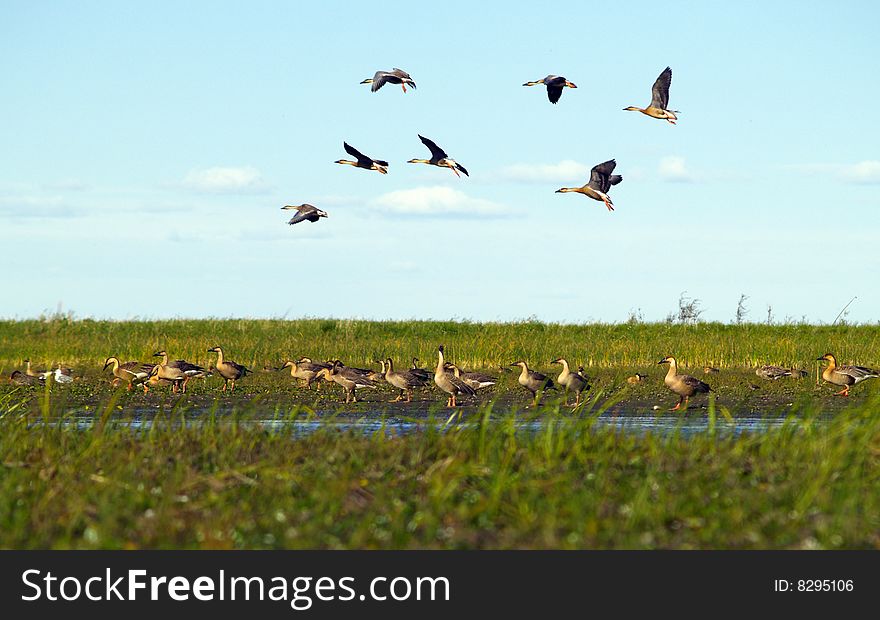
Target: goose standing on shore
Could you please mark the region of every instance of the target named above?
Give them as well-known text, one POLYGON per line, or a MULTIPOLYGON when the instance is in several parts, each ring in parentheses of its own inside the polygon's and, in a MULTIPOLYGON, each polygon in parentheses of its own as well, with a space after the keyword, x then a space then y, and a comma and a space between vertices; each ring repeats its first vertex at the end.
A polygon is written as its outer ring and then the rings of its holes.
POLYGON ((705 393, 712 391, 710 386, 704 382, 691 376, 677 373, 677 363, 675 357, 668 356, 658 362, 658 364, 669 364, 669 369, 664 380, 665 386, 679 396, 679 401, 671 411, 677 411, 683 403, 686 409, 690 397, 696 394, 705 393))
POLYGON ((419 359, 414 357, 413 356, 410 371, 419 378, 427 382, 431 379, 433 373, 424 368, 419 367, 419 359))
POLYGON ((354 166, 369 170, 374 170, 386 175, 389 162, 382 160, 375 160, 365 155, 344 141, 344 150, 350 155, 356 158, 356 161, 344 160, 345 159, 336 160, 334 163, 354 166))
POLYGON ((395 372, 393 365, 393 360, 387 357, 383 364, 385 380, 393 386, 399 389, 401 393, 392 402, 400 402, 405 394, 407 403, 412 402, 413 392, 414 388, 425 387, 426 381, 418 377, 410 371, 403 371, 395 372))
POLYGON ((562 370, 557 378, 557 382, 566 388, 566 406, 568 403, 568 391, 571 390, 576 393, 576 401, 574 407, 578 407, 580 404, 581 393, 589 387, 586 379, 578 373, 571 372, 567 361, 563 358, 557 358, 550 363, 555 364, 562 364, 562 370))
POLYGON ((423 144, 430 150, 432 155, 431 159, 411 159, 406 163, 421 163, 435 166, 448 168, 452 170, 456 175, 460 177, 459 171, 469 177, 468 171, 454 160, 449 157, 444 150, 431 140, 420 135, 418 135, 423 144))
POLYGON ((848 365, 838 366, 835 356, 829 353, 828 353, 817 359, 817 361, 827 360, 828 364, 822 374, 822 378, 829 383, 840 386, 844 386, 842 390, 834 394, 848 397, 850 387, 855 385, 862 381, 867 379, 880 377, 880 371, 862 366, 848 365))
POLYGON ((446 363, 447 369, 451 370, 455 377, 463 381, 476 391, 493 386, 497 383, 497 377, 483 373, 472 371, 462 371, 460 367, 447 361, 446 363))
MULTIPOLYGON (((329 365, 317 364, 310 361, 305 361, 301 359, 296 361, 290 360, 285 361, 278 371, 284 370, 286 368, 290 368, 290 376, 294 378, 302 381, 307 389, 311 389, 312 383, 316 381, 318 377, 318 373, 323 369, 329 367, 329 365)), ((317 384, 320 388, 320 383, 317 384)))
POLYGON ((536 371, 530 370, 525 361, 518 361, 510 364, 511 367, 518 366, 522 369, 518 379, 518 383, 530 392, 534 400, 535 405, 537 407, 541 392, 551 389, 556 389, 556 387, 551 379, 545 375, 536 371))
POLYGON ((329 369, 323 367, 317 375, 329 381, 335 382, 343 387, 346 394, 345 403, 353 402, 357 402, 356 391, 357 388, 376 388, 375 382, 358 373, 352 372, 341 364, 340 360, 335 360, 329 369))
POLYGON ((457 407, 456 395, 460 394, 473 396, 476 394, 475 390, 461 379, 446 371, 444 356, 444 345, 438 346, 438 363, 434 375, 434 382, 440 389, 448 394, 447 407, 457 407))
POLYGON ((172 392, 176 392, 179 390, 186 394, 186 385, 190 379, 204 377, 210 374, 205 368, 182 359, 169 361, 167 352, 163 349, 154 353, 154 357, 161 357, 162 361, 152 371, 150 376, 155 376, 157 380, 151 384, 163 384, 163 380, 170 382, 172 385, 172 392))
POLYGON ((385 71, 377 71, 372 78, 365 79, 359 84, 371 84, 371 92, 376 92, 387 83, 397 84, 401 85, 403 92, 406 93, 406 85, 416 90, 416 85, 411 76, 407 72, 397 68, 393 68, 391 72, 385 71))
POLYGON ((114 387, 118 386, 121 380, 127 382, 127 388, 130 392, 134 385, 144 385, 144 394, 148 391, 146 383, 153 368, 153 364, 143 364, 137 361, 130 361, 123 364, 117 357, 111 356, 106 359, 102 371, 112 366, 112 373, 115 379, 110 383, 114 387))
POLYGON ((25 359, 26 368, 25 373, 27 376, 34 377, 44 380, 53 372, 43 369, 33 369, 31 365, 31 361, 29 359, 25 359))
POLYGON ((549 75, 540 80, 524 83, 523 86, 546 85, 548 98, 551 103, 556 104, 559 100, 565 87, 574 88, 578 88, 575 84, 567 80, 564 76, 549 75))
POLYGON ((672 68, 668 67, 661 72, 656 80, 652 88, 652 98, 651 102, 647 108, 641 108, 634 106, 625 107, 623 111, 638 111, 653 118, 666 120, 675 126, 677 118, 676 114, 680 111, 668 110, 669 89, 671 84, 672 74, 672 68))
POLYGON ((612 175, 616 165, 616 161, 612 159, 597 165, 592 168, 589 182, 581 187, 561 188, 555 193, 568 193, 570 192, 579 193, 598 201, 603 201, 609 211, 613 211, 614 208, 608 193, 611 187, 621 182, 624 178, 620 175, 612 175))
POLYGON ((220 346, 216 346, 207 350, 207 352, 213 352, 218 354, 216 366, 216 370, 224 380, 222 391, 225 392, 230 381, 231 385, 230 393, 234 392, 235 385, 236 381, 252 372, 247 367, 231 360, 225 360, 223 351, 220 346))

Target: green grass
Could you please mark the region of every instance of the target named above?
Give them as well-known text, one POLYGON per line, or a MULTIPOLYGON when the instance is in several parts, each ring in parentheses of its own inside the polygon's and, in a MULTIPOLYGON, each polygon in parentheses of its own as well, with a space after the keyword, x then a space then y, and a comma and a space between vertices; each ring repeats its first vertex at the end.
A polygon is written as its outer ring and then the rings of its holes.
POLYGON ((794 364, 815 372, 815 357, 829 350, 845 361, 880 366, 880 326, 578 325, 336 321, 332 320, 107 322, 55 320, 0 322, 0 371, 6 376, 28 356, 39 365, 63 363, 76 367, 79 379, 74 385, 29 389, 0 384, 0 548, 880 548, 880 380, 861 383, 849 399, 834 397, 812 379, 761 384, 759 392, 748 389, 755 364, 794 364), (373 406, 342 408, 338 393, 307 394, 279 373, 257 373, 241 382, 242 393, 216 400, 217 378, 192 384, 191 394, 178 399, 156 389, 148 395, 112 390, 100 369, 106 355, 145 360, 158 348, 205 365, 214 359, 205 349, 221 343, 232 358, 258 369, 303 354, 364 365, 383 355, 405 360, 417 355, 429 366, 441 342, 461 364, 488 370, 523 357, 547 372, 552 358, 562 355, 589 368, 602 392, 589 398, 591 405, 573 413, 550 398, 541 410, 524 412, 525 398, 508 374, 493 399, 467 408, 462 421, 440 430, 448 413, 433 403, 417 421, 422 430, 402 436, 345 432, 324 417, 316 434, 294 439, 283 425, 271 431, 249 422, 263 417, 303 418, 319 406, 363 416, 373 406), (723 369, 708 379, 718 390, 718 405, 687 414, 708 417, 712 431, 692 436, 623 433, 595 425, 597 411, 651 410, 649 403, 673 404, 676 399, 663 389, 658 358, 671 353, 697 369, 707 363, 723 369), (728 407, 736 405, 786 417, 784 426, 766 432, 731 436, 728 407), (652 372, 648 384, 629 388, 622 379, 636 368, 652 372), (197 425, 180 424, 193 407, 203 409, 197 425), (534 433, 516 429, 527 418, 543 422, 534 433), (86 427, 52 423, 75 415, 86 427), (146 417, 155 421, 147 430, 133 423, 146 417), (135 409, 149 406, 149 417, 135 409))
POLYGON ((89 428, 35 425, 24 417, 7 413, 0 422, 0 547, 16 548, 880 548, 880 435, 879 398, 851 405, 829 421, 799 409, 783 427, 758 434, 729 436, 719 418, 716 434, 636 436, 594 426, 592 415, 573 416, 550 406, 539 414, 544 424, 535 432, 516 431, 523 418, 510 414, 491 423, 485 409, 460 426, 425 425, 420 432, 398 436, 341 433, 329 422, 314 434, 294 440, 283 427, 270 431, 246 424, 246 413, 192 427, 182 426, 174 412, 159 417, 150 430, 141 430, 98 413, 89 428))

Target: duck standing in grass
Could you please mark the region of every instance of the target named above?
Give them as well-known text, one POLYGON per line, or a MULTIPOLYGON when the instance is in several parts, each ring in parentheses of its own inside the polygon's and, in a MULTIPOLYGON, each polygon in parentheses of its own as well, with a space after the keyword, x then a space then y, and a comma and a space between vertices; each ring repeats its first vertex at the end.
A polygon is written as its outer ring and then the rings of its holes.
POLYGON ((444 358, 444 345, 438 346, 438 363, 434 375, 434 382, 440 389, 448 394, 447 407, 457 407, 456 395, 460 394, 473 396, 477 393, 473 388, 452 373, 447 372, 446 365, 444 358))
POLYGON ((553 75, 549 75, 542 79, 524 83, 523 86, 546 85, 548 98, 551 103, 555 104, 560 100, 564 87, 573 88, 578 88, 575 84, 566 79, 565 77, 553 75))
POLYGON ((230 393, 234 392, 235 385, 236 381, 252 372, 248 368, 231 360, 225 360, 223 350, 219 345, 207 350, 218 354, 216 366, 216 370, 224 380, 222 391, 225 392, 230 381, 231 385, 230 393))
POLYGON ((130 392, 134 385, 140 384, 144 386, 144 393, 148 391, 146 383, 153 368, 153 364, 143 364, 137 361, 130 361, 123 364, 117 357, 111 356, 106 359, 102 371, 112 366, 112 372, 114 379, 111 386, 115 387, 119 385, 120 381, 124 381, 128 384, 127 388, 130 392))
POLYGON ((671 411, 675 411, 679 409, 683 403, 686 409, 690 397, 696 394, 707 393, 712 391, 710 386, 704 382, 691 376, 677 373, 677 363, 675 357, 668 356, 658 362, 658 364, 669 364, 669 369, 664 380, 665 386, 679 396, 679 401, 671 411))
POLYGON ((557 358, 550 363, 555 364, 562 364, 562 370, 557 378, 557 382, 566 388, 566 404, 568 404, 568 391, 573 390, 576 394, 576 401, 573 407, 577 408, 580 404, 581 393, 589 387, 585 378, 577 373, 572 373, 567 362, 564 358, 557 358))
POLYGON ((612 175, 617 162, 613 159, 594 166, 591 170, 590 180, 584 185, 580 187, 567 187, 561 188, 555 193, 580 193, 592 199, 599 201, 603 201, 607 209, 611 211, 615 210, 608 194, 612 186, 620 183, 624 178, 620 175, 612 175))
POLYGON ((666 120, 675 126, 677 118, 676 114, 680 111, 668 110, 669 90, 672 78, 672 71, 670 67, 666 67, 661 73, 656 80, 652 88, 652 100, 648 107, 642 108, 631 106, 624 108, 624 111, 638 111, 653 118, 666 120))
POLYGON ((518 383, 530 392, 534 400, 534 405, 537 406, 539 401, 540 395, 545 391, 551 389, 556 389, 556 387, 551 379, 545 375, 536 371, 530 370, 525 361, 518 361, 510 364, 511 367, 518 366, 522 369, 518 379, 518 383))
POLYGON ((818 361, 827 360, 828 364, 822 374, 822 378, 827 382, 840 386, 844 389, 834 394, 844 396, 848 396, 850 387, 857 384, 862 381, 867 379, 880 377, 880 371, 872 369, 867 367, 851 365, 838 366, 835 356, 829 352, 816 360, 818 361))

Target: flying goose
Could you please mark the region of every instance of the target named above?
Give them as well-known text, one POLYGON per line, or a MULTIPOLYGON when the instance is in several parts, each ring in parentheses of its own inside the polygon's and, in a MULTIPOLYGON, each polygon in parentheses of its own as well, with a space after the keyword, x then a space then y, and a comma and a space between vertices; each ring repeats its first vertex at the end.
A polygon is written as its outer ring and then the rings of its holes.
POLYGON ((561 188, 555 193, 564 193, 571 192, 580 193, 590 198, 603 201, 609 211, 613 211, 614 208, 610 198, 607 194, 612 186, 621 182, 624 178, 619 175, 611 175, 616 166, 616 161, 612 159, 597 165, 592 168, 589 182, 581 187, 567 188, 561 188))
POLYGON ((343 160, 345 159, 336 160, 335 163, 349 165, 369 170, 375 170, 383 174, 387 174, 387 169, 389 165, 388 161, 376 160, 366 156, 344 141, 344 150, 350 155, 356 158, 357 161, 343 160))
POLYGON ((679 111, 668 110, 669 89, 672 77, 672 71, 669 66, 661 72, 652 87, 652 98, 651 102, 647 108, 640 108, 633 105, 623 109, 626 111, 638 111, 653 118, 666 120, 675 126, 679 111))
POLYGON ((523 86, 546 85, 548 98, 551 103, 556 104, 559 100, 562 94, 564 87, 577 88, 577 86, 562 76, 549 75, 540 80, 524 83, 523 86))
POLYGON ((669 364, 669 369, 664 380, 665 386, 679 396, 679 401, 671 411, 675 411, 679 409, 683 402, 686 409, 687 407, 689 398, 695 394, 706 393, 712 391, 709 385, 700 380, 688 375, 681 374, 677 374, 677 363, 675 357, 668 356, 658 362, 658 364, 669 364))
POLYGON ((321 218, 327 218, 328 214, 324 211, 306 203, 299 205, 287 205, 280 208, 283 210, 295 210, 299 212, 289 220, 288 224, 293 225, 303 221, 317 222, 321 218))
POLYGON ((432 157, 429 159, 411 159, 406 163, 421 163, 441 167, 445 167, 451 169, 456 175, 460 177, 459 171, 469 177, 468 171, 462 166, 448 156, 444 150, 431 140, 420 135, 418 136, 424 145, 431 151, 432 157))
POLYGON ((822 374, 822 378, 827 382, 840 386, 845 386, 842 390, 835 395, 848 396, 850 387, 862 381, 867 379, 880 377, 880 371, 875 370, 867 367, 851 365, 838 366, 835 355, 827 353, 816 360, 820 361, 824 360, 829 363, 822 374))
POLYGON ((406 72, 398 68, 393 68, 391 72, 385 71, 377 71, 372 78, 365 79, 359 84, 371 84, 371 92, 376 92, 387 83, 400 84, 404 93, 406 93, 406 85, 416 89, 416 85, 411 76, 406 72))

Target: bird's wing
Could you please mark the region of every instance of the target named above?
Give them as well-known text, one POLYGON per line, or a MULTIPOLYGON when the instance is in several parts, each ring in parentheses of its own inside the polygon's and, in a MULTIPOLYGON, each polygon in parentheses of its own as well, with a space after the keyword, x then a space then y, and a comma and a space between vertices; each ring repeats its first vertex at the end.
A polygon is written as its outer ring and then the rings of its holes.
POLYGON ((667 109, 668 104, 669 92, 672 76, 671 68, 667 67, 657 78, 652 88, 652 96, 651 107, 663 109, 667 109))
POLYGON ((616 184, 620 183, 623 179, 624 178, 620 175, 613 175, 609 177, 608 182, 610 186, 616 185, 616 184))
POLYGON ((436 160, 447 158, 448 156, 445 151, 436 144, 436 143, 429 139, 419 135, 420 139, 427 148, 431 151, 432 155, 432 159, 438 159, 436 160))
POLYGON ((344 143, 344 148, 347 153, 352 156, 356 158, 359 162, 363 162, 369 165, 373 160, 345 142, 344 143))
POLYGON ((609 160, 595 166, 591 170, 591 175, 588 185, 593 188, 606 193, 610 186, 609 177, 613 171, 616 165, 616 160, 609 160))
POLYGON ((381 71, 377 71, 374 75, 373 81, 371 85, 371 92, 375 92, 383 86, 387 81, 387 72, 381 71))
POLYGON ((562 94, 564 81, 562 84, 551 83, 547 83, 547 90, 548 98, 551 103, 556 104, 559 100, 562 94))
POLYGON ((697 392, 701 392, 706 393, 710 391, 710 386, 704 382, 694 377, 687 375, 681 375, 680 377, 683 383, 693 388, 697 392))
POLYGON ((411 76, 405 71, 399 68, 393 68, 393 72, 399 77, 403 79, 410 80, 412 80, 411 76))
POLYGON ((469 385, 463 380, 457 377, 451 372, 446 375, 450 381, 457 389, 463 393, 470 395, 475 395, 476 391, 469 385))
POLYGON ((870 368, 859 366, 840 366, 835 369, 842 374, 848 375, 854 379, 859 380, 880 376, 880 372, 874 370, 870 368))

